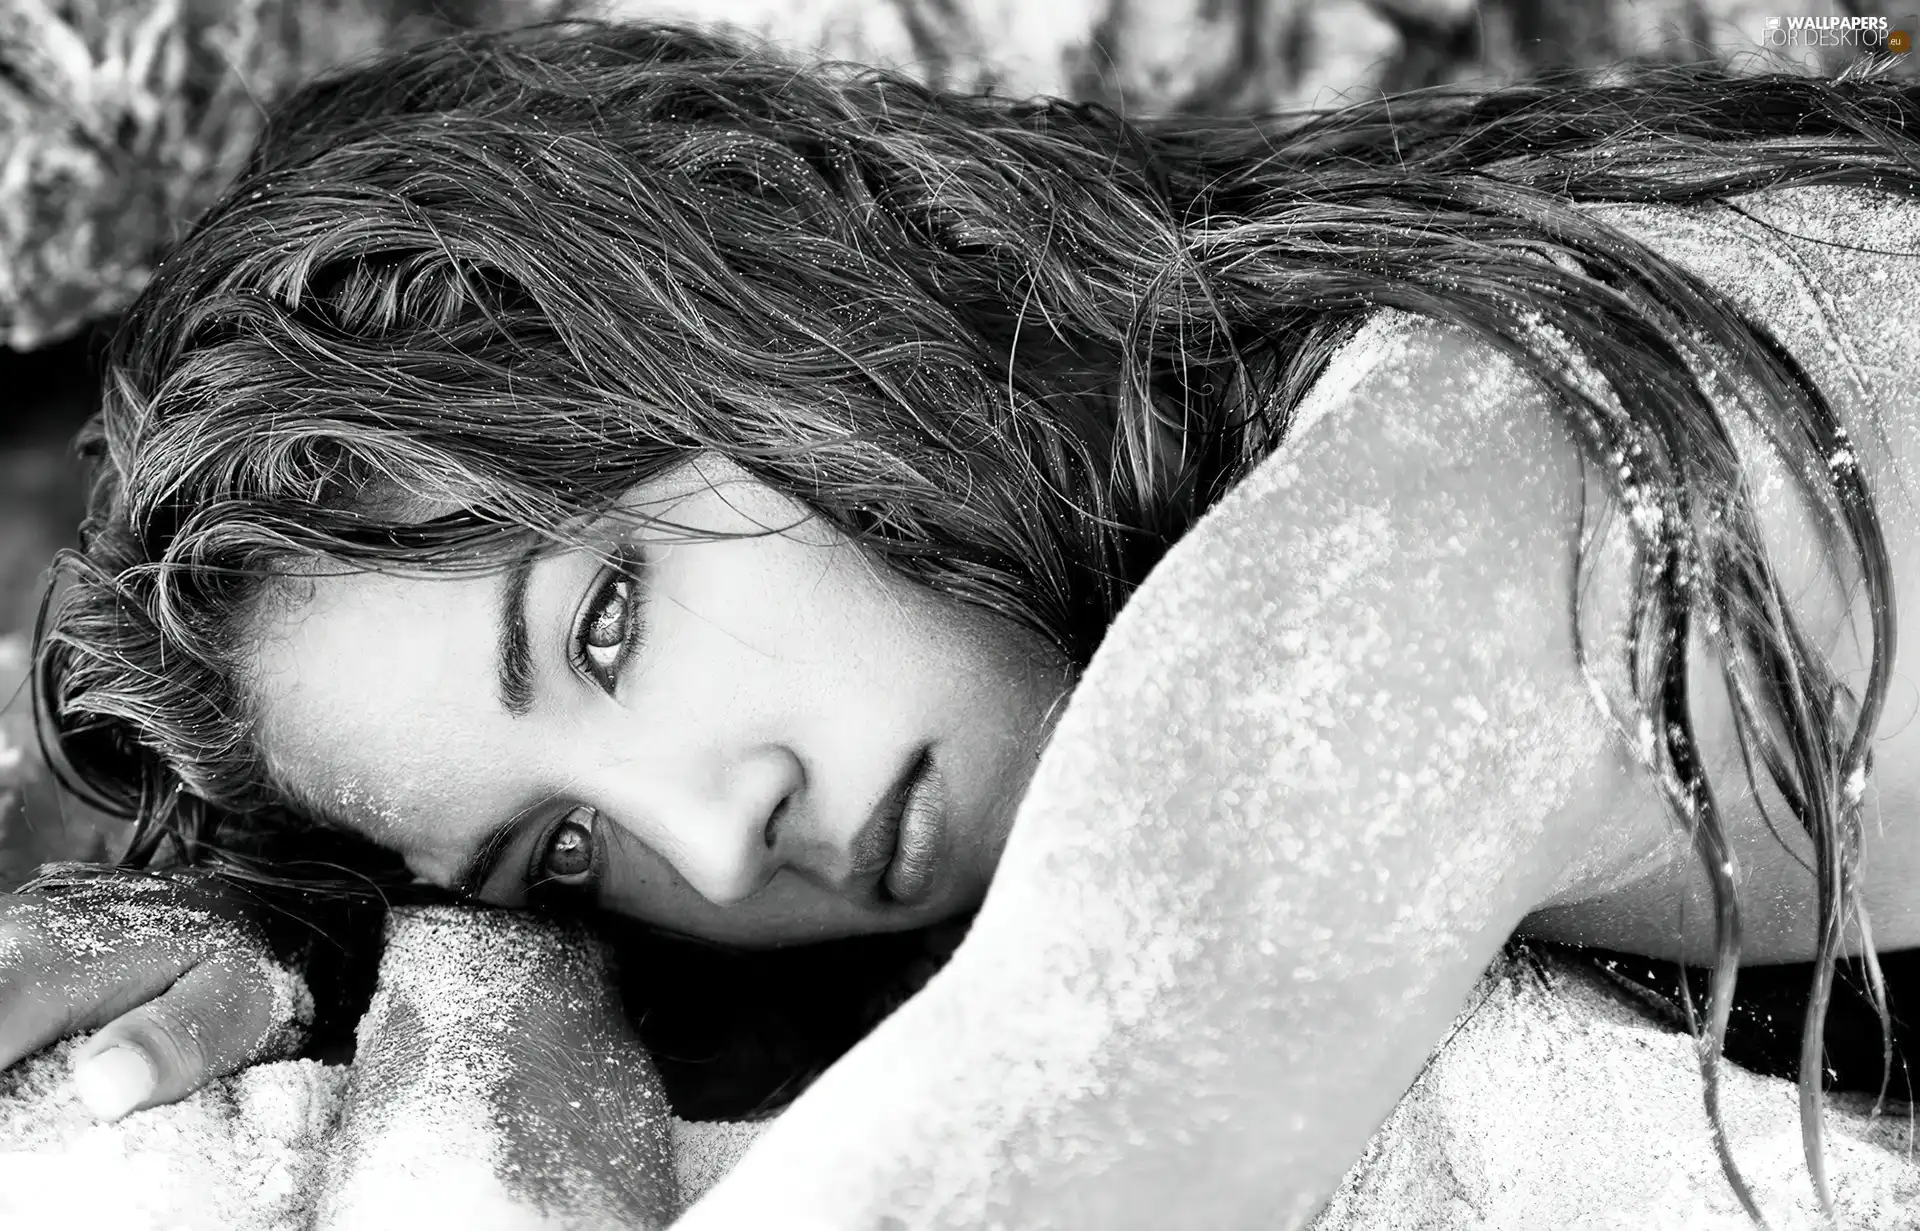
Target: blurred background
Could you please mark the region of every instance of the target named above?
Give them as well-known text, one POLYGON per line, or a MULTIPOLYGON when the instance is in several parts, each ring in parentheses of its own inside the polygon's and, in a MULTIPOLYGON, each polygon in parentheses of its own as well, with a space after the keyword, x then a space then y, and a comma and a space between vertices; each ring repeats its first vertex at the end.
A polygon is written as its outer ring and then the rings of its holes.
MULTIPOLYGON (((1136 114, 1323 106, 1375 92, 1457 83, 1502 83, 1569 68, 1604 72, 1624 63, 1718 61, 1738 71, 1834 71, 1861 54, 1859 48, 1807 48, 1788 33, 1800 18, 1887 17, 1889 30, 1920 34, 1909 6, 1772 0, 892 0, 0 0, 0 706, 0 891, 49 858, 106 859, 117 851, 118 826, 57 795, 37 757, 23 681, 31 626, 47 562, 73 539, 83 501, 68 443, 96 401, 98 346, 169 241, 217 196, 258 133, 262 107, 293 84, 330 65, 446 33, 572 15, 693 20, 735 26, 807 54, 896 67, 934 84, 1101 101, 1136 114)), ((1920 77, 1920 55, 1899 55, 1893 72, 1920 77)))

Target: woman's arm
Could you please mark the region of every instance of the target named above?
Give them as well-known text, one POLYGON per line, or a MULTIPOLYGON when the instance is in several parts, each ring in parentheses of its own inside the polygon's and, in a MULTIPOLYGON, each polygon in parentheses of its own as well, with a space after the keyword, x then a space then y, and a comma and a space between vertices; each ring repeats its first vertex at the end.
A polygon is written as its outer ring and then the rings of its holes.
POLYGON ((679 1225, 691 1231, 737 1227, 1223 1227, 1300 1225, 1322 1205, 1439 1041, 1483 967, 1530 910, 1575 896, 1641 851, 1645 827, 1602 825, 1608 806, 1649 805, 1612 749, 1572 656, 1570 602, 1581 471, 1575 446, 1543 400, 1515 406, 1497 355, 1446 330, 1369 330, 1392 343, 1377 365, 1330 374, 1327 415, 1234 493, 1171 553, 1116 622, 1063 718, 1031 786, 987 902, 952 965, 805 1094, 679 1225))
POLYGON ((365 1231, 443 1226, 505 1228, 616 1227, 639 1230, 667 1225, 679 1208, 669 1108, 658 1076, 627 1022, 601 946, 583 930, 512 912, 446 906, 396 909, 390 914, 378 989, 361 1025, 342 1123, 332 1139, 316 1225, 365 1231))

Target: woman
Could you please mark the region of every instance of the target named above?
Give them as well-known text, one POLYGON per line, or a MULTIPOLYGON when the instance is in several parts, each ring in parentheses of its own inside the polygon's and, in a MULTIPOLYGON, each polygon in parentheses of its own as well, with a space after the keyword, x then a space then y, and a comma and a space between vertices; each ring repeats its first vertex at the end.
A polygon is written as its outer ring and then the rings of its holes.
MULTIPOLYGON (((886 76, 813 73, 703 33, 586 25, 457 40, 339 74, 289 99, 233 193, 172 251, 118 333, 95 451, 102 465, 85 547, 44 619, 37 662, 51 745, 75 781, 143 822, 134 857, 238 858, 301 824, 377 843, 428 884, 501 906, 605 910, 674 932, 747 947, 918 928, 980 912, 949 966, 791 1108, 686 1225, 980 1225, 993 1217, 1102 1226, 1296 1224, 1318 1208, 1440 1038, 1475 978, 1514 931, 1714 965, 1699 1024, 1709 1103, 1739 960, 1813 963, 1803 1057, 1816 1057, 1837 958, 1920 946, 1920 824, 1872 801, 1916 786, 1880 717, 1896 669, 1894 589, 1920 562, 1901 476, 1920 456, 1899 338, 1911 337, 1920 95, 1888 81, 1727 80, 1710 74, 1376 102, 1301 123, 1125 122, 1097 108, 938 94, 886 76), (1770 267, 1745 300, 1647 245, 1750 245, 1770 267), (1787 294, 1873 269, 1891 281, 1834 337, 1787 294)), ((166 979, 75 974, 14 1048, 120 1011, 208 960, 167 938, 166 979)), ((258 979, 182 1079, 134 1059, 117 1111, 257 1055, 274 1022, 258 979)), ((1825 1202, 1816 1062, 1801 1064, 1809 1168, 1825 1202)))

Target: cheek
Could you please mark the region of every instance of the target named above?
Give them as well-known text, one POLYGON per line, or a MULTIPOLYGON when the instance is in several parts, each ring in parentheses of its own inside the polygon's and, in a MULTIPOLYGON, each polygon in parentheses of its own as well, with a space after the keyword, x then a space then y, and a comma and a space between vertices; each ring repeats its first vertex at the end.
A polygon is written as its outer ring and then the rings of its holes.
POLYGON ((652 919, 660 915, 664 907, 694 892, 674 871, 670 864, 655 852, 647 836, 633 831, 617 816, 596 835, 601 842, 602 875, 600 883, 600 906, 631 917, 652 919))

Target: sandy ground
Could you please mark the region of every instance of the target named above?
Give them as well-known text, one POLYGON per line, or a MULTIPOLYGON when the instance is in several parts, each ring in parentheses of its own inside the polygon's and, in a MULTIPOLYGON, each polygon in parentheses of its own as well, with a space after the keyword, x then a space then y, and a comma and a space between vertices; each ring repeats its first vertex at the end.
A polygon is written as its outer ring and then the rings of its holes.
MULTIPOLYGON (((1502 962, 1484 980, 1449 1040, 1355 1167, 1313 1231, 1519 1231, 1543 1227, 1749 1231, 1711 1148, 1690 1039, 1663 1029, 1593 973, 1554 963, 1502 962)), ((79 1106, 65 1077, 68 1043, 0 1076, 0 1225, 251 1231, 307 1226, 348 1070, 304 1060, 260 1066, 171 1106, 136 1113, 117 1125, 96 1125, 79 1106)), ((1873 1117, 1863 1099, 1834 1098, 1827 1121, 1840 1225, 1862 1231, 1920 1229, 1920 1172, 1912 1108, 1901 1104, 1873 1117)), ((1733 1153, 1774 1229, 1821 1226, 1803 1165, 1794 1089, 1788 1082, 1729 1069, 1724 1096, 1733 1153)), ((683 1191, 695 1197, 721 1177, 758 1130, 754 1125, 675 1122, 676 1162, 683 1191)))

